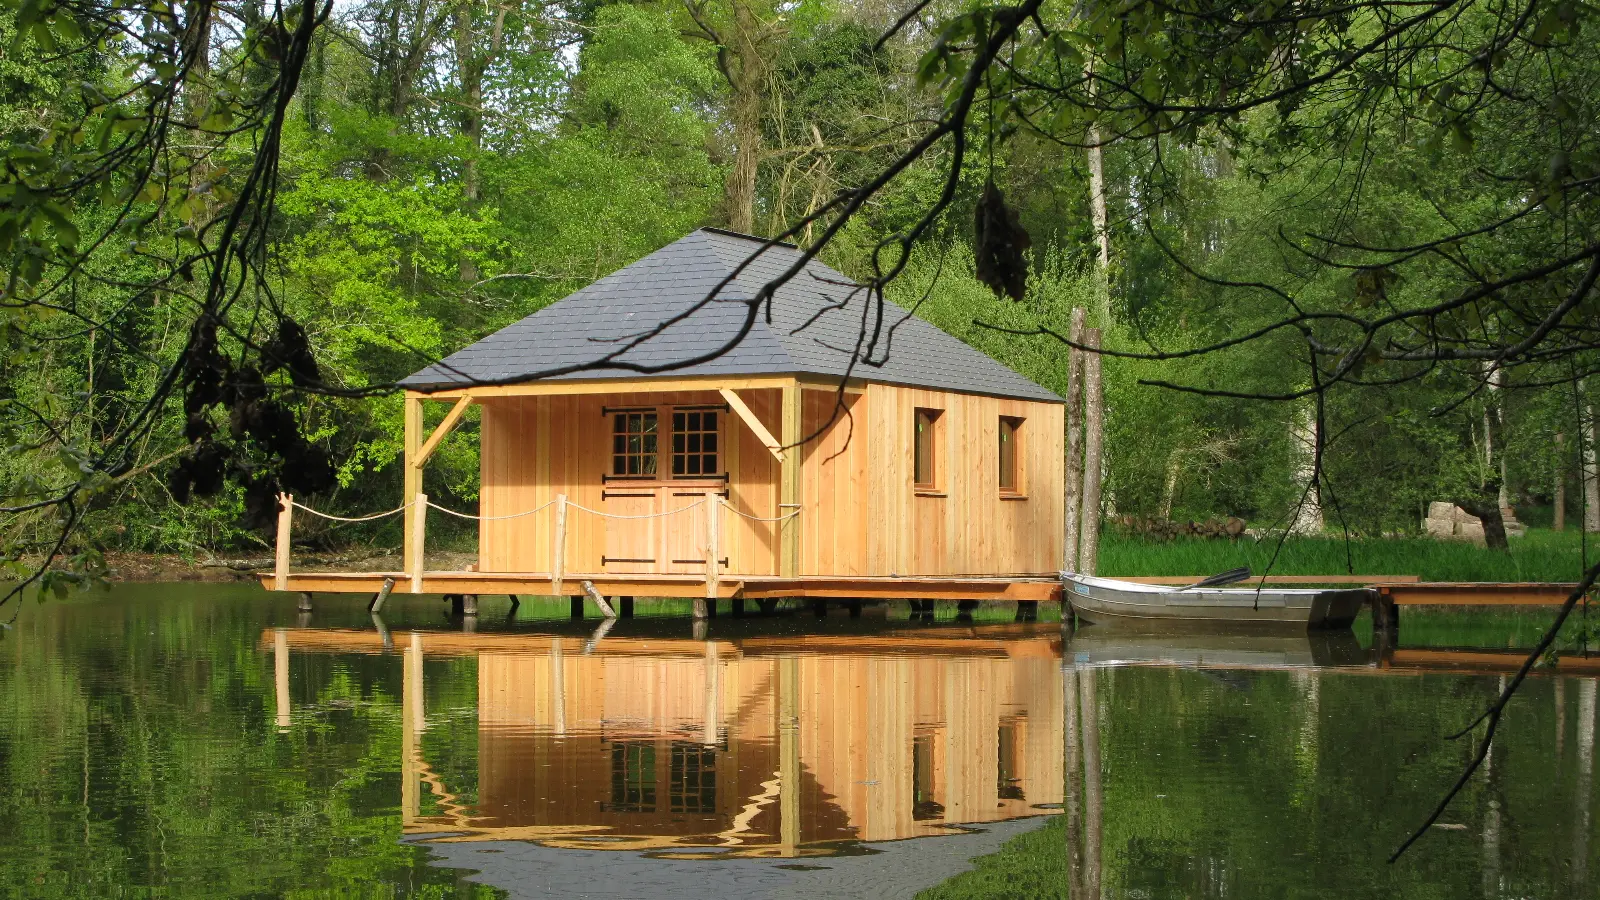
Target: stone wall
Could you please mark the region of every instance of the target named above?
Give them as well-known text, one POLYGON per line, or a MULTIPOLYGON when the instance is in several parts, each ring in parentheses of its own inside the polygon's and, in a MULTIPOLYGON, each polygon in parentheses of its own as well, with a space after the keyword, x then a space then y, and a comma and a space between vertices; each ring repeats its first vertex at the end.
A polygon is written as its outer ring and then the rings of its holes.
MULTIPOLYGON (((1470 541, 1481 546, 1485 544, 1483 526, 1479 518, 1446 501, 1430 502, 1427 516, 1423 522, 1424 531, 1427 536, 1441 539, 1470 541)), ((1507 537, 1520 536, 1527 530, 1516 520, 1514 509, 1501 508, 1507 537)))

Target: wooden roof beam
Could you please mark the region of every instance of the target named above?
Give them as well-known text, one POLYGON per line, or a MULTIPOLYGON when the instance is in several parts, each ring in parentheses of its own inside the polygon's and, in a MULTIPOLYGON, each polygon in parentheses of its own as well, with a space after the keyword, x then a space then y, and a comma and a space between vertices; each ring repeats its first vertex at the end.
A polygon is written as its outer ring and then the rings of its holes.
POLYGON ((443 420, 428 438, 412 461, 412 466, 421 469, 442 441, 456 425, 473 399, 472 394, 463 394, 448 412, 443 420))
POLYGON ((756 437, 764 444, 777 460, 781 462, 784 458, 784 452, 781 444, 771 433, 742 399, 732 388, 719 388, 719 392, 729 406, 745 423, 756 437))

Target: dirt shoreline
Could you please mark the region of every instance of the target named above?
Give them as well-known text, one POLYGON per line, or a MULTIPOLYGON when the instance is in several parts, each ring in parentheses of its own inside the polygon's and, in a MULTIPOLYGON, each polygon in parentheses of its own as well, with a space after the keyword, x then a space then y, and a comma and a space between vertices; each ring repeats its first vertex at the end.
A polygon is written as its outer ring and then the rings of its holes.
MULTIPOLYGON (((253 581, 258 575, 272 571, 272 560, 260 557, 228 556, 205 558, 174 554, 106 553, 107 581, 119 583, 202 582, 225 583, 253 581)), ((402 571, 403 565, 399 551, 374 553, 296 553, 290 569, 297 572, 358 571, 402 571)), ((428 556, 428 569, 444 571, 460 571, 476 561, 475 553, 432 552, 428 556)))

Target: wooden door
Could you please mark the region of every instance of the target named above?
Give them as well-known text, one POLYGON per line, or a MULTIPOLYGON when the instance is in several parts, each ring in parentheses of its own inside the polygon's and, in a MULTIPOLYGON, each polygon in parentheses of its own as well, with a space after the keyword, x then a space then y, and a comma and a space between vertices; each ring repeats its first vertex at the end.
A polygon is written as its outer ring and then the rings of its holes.
MULTIPOLYGON (((714 498, 720 498, 720 492, 714 490, 670 487, 663 488, 662 510, 682 509, 686 510, 664 517, 662 557, 664 566, 659 571, 672 574, 704 574, 706 566, 706 549, 709 538, 707 518, 714 498)), ((726 552, 719 552, 719 564, 726 569, 726 552)))
POLYGON ((605 553, 602 561, 605 572, 633 574, 658 572, 660 563, 660 535, 662 520, 654 515, 660 511, 658 489, 650 486, 614 486, 604 489, 602 510, 609 516, 604 520, 605 538, 605 553), (610 518, 611 516, 640 518, 610 518))

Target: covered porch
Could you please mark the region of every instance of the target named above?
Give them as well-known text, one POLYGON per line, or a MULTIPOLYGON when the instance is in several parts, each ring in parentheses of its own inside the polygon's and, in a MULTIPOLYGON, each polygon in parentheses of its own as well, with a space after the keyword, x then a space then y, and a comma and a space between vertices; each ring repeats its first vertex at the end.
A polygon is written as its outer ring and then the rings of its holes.
POLYGON ((863 549, 868 544, 866 385, 789 375, 565 380, 406 393, 404 502, 394 513, 404 517, 403 570, 370 572, 295 572, 289 554, 294 517, 315 513, 285 496, 280 514, 277 565, 263 585, 279 591, 376 593, 766 599, 784 598, 998 600, 1038 601, 1059 598, 1059 584, 1051 576, 899 576, 868 570, 863 549), (480 509, 471 515, 434 503, 422 488, 425 467, 474 404, 480 408, 480 509), (478 529, 478 562, 463 572, 429 567, 428 524, 444 514, 474 519, 478 529))

